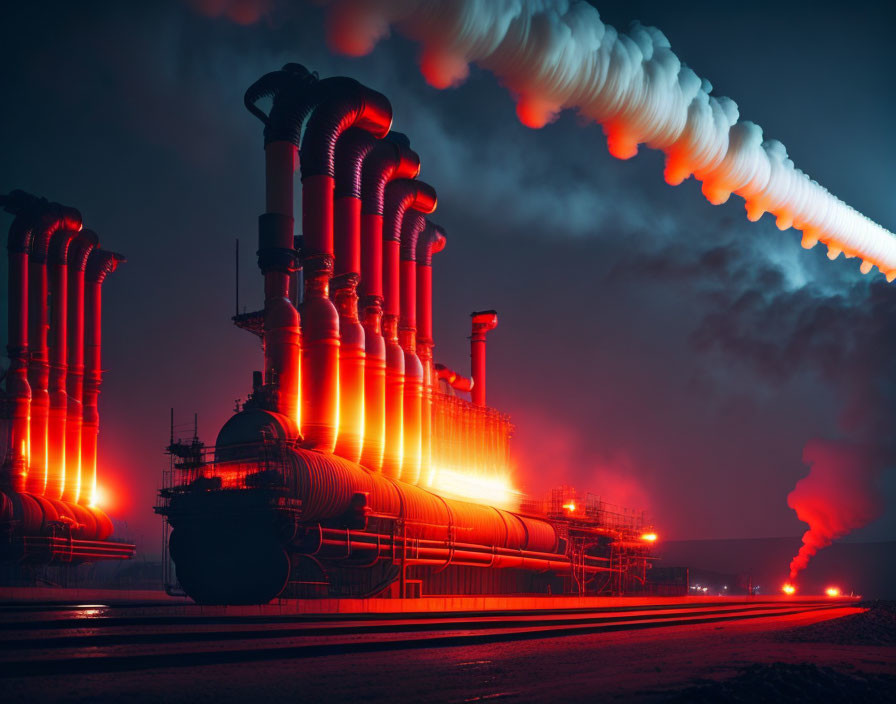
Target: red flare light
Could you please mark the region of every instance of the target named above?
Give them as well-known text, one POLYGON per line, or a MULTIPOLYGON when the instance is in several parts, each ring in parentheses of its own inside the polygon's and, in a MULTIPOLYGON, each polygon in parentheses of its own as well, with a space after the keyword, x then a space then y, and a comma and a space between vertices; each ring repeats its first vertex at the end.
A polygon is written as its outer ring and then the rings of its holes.
POLYGON ((835 587, 830 587, 825 590, 828 597, 836 597, 840 596, 841 592, 839 588, 835 587))
POLYGON ((796 592, 796 588, 792 584, 788 583, 782 586, 782 591, 788 595, 792 595, 796 592))
POLYGON ((648 542, 655 542, 658 538, 657 534, 652 532, 648 532, 650 533, 645 533, 641 535, 641 540, 648 542))

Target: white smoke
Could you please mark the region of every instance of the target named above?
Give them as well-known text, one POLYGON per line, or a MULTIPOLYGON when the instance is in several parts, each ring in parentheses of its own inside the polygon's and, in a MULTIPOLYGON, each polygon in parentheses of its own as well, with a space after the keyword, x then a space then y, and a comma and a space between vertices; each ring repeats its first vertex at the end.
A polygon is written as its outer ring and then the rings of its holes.
POLYGON ((603 23, 596 9, 582 0, 318 0, 329 6, 328 39, 334 49, 353 56, 366 54, 393 28, 422 45, 420 67, 429 84, 442 89, 465 80, 471 62, 494 73, 515 97, 519 119, 530 127, 542 127, 564 109, 572 109, 603 126, 611 154, 624 160, 635 155, 640 143, 666 153, 665 181, 676 186, 692 175, 701 182, 704 195, 713 204, 725 203, 733 192, 744 199, 749 220, 756 221, 766 212, 773 214, 781 231, 793 227, 802 231, 802 245, 808 249, 823 241, 832 260, 841 254, 862 259, 861 272, 868 274, 874 265, 891 281, 896 277, 896 236, 841 201, 793 165, 780 141, 763 139, 762 129, 750 121, 739 121, 738 107, 730 98, 711 96, 712 86, 679 61, 661 30, 634 23, 626 35, 603 23))

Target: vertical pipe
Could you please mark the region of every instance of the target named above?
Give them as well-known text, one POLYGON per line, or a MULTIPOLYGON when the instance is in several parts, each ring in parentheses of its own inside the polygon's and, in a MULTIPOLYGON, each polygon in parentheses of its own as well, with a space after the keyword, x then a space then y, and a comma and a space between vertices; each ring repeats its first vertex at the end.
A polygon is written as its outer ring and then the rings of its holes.
POLYGON ((331 453, 335 448, 339 425, 339 315, 329 297, 329 282, 333 273, 334 235, 333 231, 336 145, 342 134, 351 127, 363 129, 379 139, 388 133, 392 118, 391 106, 385 96, 346 78, 331 78, 321 82, 327 94, 312 112, 302 139, 302 187, 303 265, 305 277, 305 297, 302 308, 305 349, 303 356, 302 432, 304 446, 331 453))
POLYGON ((81 469, 82 477, 76 500, 94 507, 96 503, 97 471, 97 446, 99 430, 98 397, 102 380, 101 347, 102 285, 107 275, 115 270, 126 259, 118 253, 94 248, 88 259, 85 275, 86 321, 85 332, 85 372, 83 396, 82 457, 81 469))
POLYGON ((335 259, 332 295, 339 314, 340 346, 339 351, 339 427, 335 453, 354 462, 360 462, 365 422, 364 388, 365 382, 365 332, 359 320, 357 288, 361 272, 361 182, 363 162, 378 141, 364 129, 352 128, 343 133, 337 143, 335 156, 334 245, 335 259))
POLYGON ((408 211, 404 218, 401 232, 400 253, 400 297, 399 342, 404 354, 403 425, 404 452, 403 456, 402 477, 405 482, 416 484, 420 483, 422 462, 423 395, 424 370, 417 352, 416 342, 417 322, 416 314, 417 292, 417 245, 420 234, 426 226, 426 219, 416 211, 408 211))
POLYGON ((433 364, 432 295, 432 254, 442 251, 447 243, 444 231, 441 227, 427 220, 426 227, 419 237, 417 251, 417 299, 416 303, 417 315, 417 351, 424 371, 421 440, 421 465, 426 485, 431 486, 436 478, 432 460, 433 423, 433 392, 437 381, 433 364))
POLYGON ((364 394, 365 417, 361 464, 373 471, 382 471, 386 431, 385 402, 386 348, 382 327, 383 305, 382 262, 385 188, 392 179, 414 178, 420 170, 419 157, 410 149, 408 140, 403 134, 393 132, 375 146, 365 160, 362 170, 361 259, 360 303, 363 313, 362 320, 365 336, 365 379, 364 394))
POLYGON ((259 217, 259 237, 258 264, 264 276, 264 346, 265 382, 274 389, 272 410, 286 417, 295 427, 294 433, 297 437, 300 419, 301 359, 300 315, 290 299, 290 282, 295 266, 295 253, 293 246, 294 211, 293 206, 293 187, 298 153, 296 145, 288 139, 278 140, 265 144, 266 184, 266 212, 259 217))
POLYGON ((481 406, 486 406, 486 336, 488 332, 496 327, 498 322, 497 313, 492 310, 472 313, 471 356, 472 377, 473 381, 472 398, 474 405, 481 406))
POLYGON ((247 89, 244 98, 245 107, 264 124, 266 211, 259 219, 258 265, 264 275, 264 380, 269 391, 270 409, 283 416, 291 436, 297 439, 301 422, 302 352, 300 316, 293 302, 294 291, 290 288, 297 268, 294 233, 294 179, 303 124, 309 112, 320 97, 319 80, 300 64, 287 64, 280 70, 265 74, 247 89), (257 104, 265 96, 273 99, 269 113, 265 113, 257 104))
POLYGON ((32 392, 31 409, 31 459, 26 488, 32 494, 43 495, 46 489, 49 467, 48 459, 49 449, 48 437, 50 400, 49 391, 49 378, 50 374, 47 338, 49 326, 48 305, 49 293, 47 263, 49 243, 54 233, 60 229, 70 229, 76 231, 81 230, 81 215, 76 210, 53 203, 40 217, 38 226, 34 230, 29 261, 29 356, 28 377, 32 392))
POLYGON ((9 488, 18 493, 25 491, 27 470, 30 459, 30 419, 31 389, 28 380, 28 258, 33 232, 33 212, 23 212, 18 214, 10 228, 7 246, 9 261, 8 288, 8 341, 7 348, 10 364, 6 374, 6 393, 10 419, 10 450, 13 457, 12 476, 8 477, 9 488))
POLYGON ((65 453, 66 458, 65 473, 62 478, 62 500, 76 503, 81 473, 82 447, 84 354, 85 269, 88 257, 93 249, 98 246, 98 239, 95 233, 89 230, 82 230, 70 244, 68 256, 68 290, 67 341, 68 363, 66 386, 68 409, 66 424, 65 453))
POLYGON ((394 478, 403 478, 402 467, 404 452, 403 420, 405 356, 398 339, 398 328, 400 312, 400 241, 405 212, 412 208, 424 213, 430 213, 436 208, 437 199, 433 188, 421 182, 407 179, 393 180, 386 188, 385 195, 383 238, 383 280, 384 302, 383 330, 386 346, 385 414, 386 426, 383 472, 394 478))
POLYGON ((49 390, 50 402, 48 429, 48 474, 46 496, 57 500, 62 496, 65 473, 65 438, 68 409, 68 397, 66 391, 67 368, 68 264, 67 260, 70 243, 78 234, 72 230, 59 230, 53 236, 50 243, 48 261, 52 307, 49 390))

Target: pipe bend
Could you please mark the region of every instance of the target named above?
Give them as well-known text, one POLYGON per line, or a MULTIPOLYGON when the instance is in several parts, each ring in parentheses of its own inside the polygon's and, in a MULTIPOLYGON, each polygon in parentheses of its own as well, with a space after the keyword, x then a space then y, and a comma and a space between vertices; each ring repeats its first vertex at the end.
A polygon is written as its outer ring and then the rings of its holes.
POLYGON ((115 271, 119 264, 127 261, 124 255, 111 251, 95 248, 90 253, 87 259, 85 274, 85 279, 90 282, 98 283, 102 283, 107 275, 115 271))
POLYGON ((417 262, 418 239, 426 226, 426 219, 419 211, 409 210, 405 214, 402 224, 400 240, 400 259, 404 261, 417 262))
POLYGON ((363 165, 361 182, 362 212, 368 214, 384 215, 385 188, 391 180, 401 178, 415 178, 420 170, 420 158, 411 148, 409 140, 401 133, 391 132, 381 141, 376 143, 363 165))
POLYGON ((88 258, 92 250, 100 245, 96 233, 89 229, 85 229, 80 231, 70 244, 68 254, 68 267, 77 271, 85 271, 88 258))
POLYGON ((265 144, 276 141, 287 141, 297 146, 300 144, 302 126, 308 114, 320 98, 317 88, 319 81, 316 73, 310 72, 301 64, 289 63, 281 69, 264 75, 249 87, 244 95, 244 106, 265 125, 264 134, 265 144), (256 103, 266 97, 274 98, 269 114, 265 113, 256 103))
POLYGON ((425 214, 433 212, 437 204, 437 195, 433 187, 421 181, 410 179, 396 179, 389 183, 385 190, 385 218, 383 230, 383 239, 397 242, 401 242, 401 232, 405 211, 413 209, 425 214))
POLYGON ((348 128, 356 127, 366 131, 379 140, 388 133, 392 123, 392 105, 384 95, 364 86, 353 79, 342 77, 323 79, 319 84, 323 93, 323 98, 312 111, 301 144, 301 170, 303 179, 312 176, 335 176, 335 153, 337 140, 348 128))
POLYGON ((345 197, 362 198, 362 171, 365 160, 378 143, 375 137, 365 130, 357 127, 352 127, 345 131, 337 142, 335 156, 335 189, 334 194, 335 198, 345 197))
POLYGON ((447 243, 447 239, 444 229, 440 226, 427 219, 425 228, 420 233, 417 244, 416 260, 418 265, 427 266, 432 266, 432 255, 439 252, 443 251, 447 243))

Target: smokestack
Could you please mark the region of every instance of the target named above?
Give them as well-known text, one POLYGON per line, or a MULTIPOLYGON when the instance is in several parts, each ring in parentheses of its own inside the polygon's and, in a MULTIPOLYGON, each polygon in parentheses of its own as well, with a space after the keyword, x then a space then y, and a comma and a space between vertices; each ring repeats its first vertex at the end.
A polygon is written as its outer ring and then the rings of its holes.
POLYGON ((486 336, 488 332, 496 327, 498 323, 497 313, 493 310, 472 313, 471 357, 472 377, 473 381, 472 392, 472 401, 476 406, 486 406, 486 336))
POLYGON ((401 306, 399 272, 401 231, 406 211, 412 209, 429 214, 436 208, 437 198, 434 189, 423 182, 407 179, 400 179, 390 182, 385 190, 383 238, 383 276, 384 298, 383 332, 386 344, 386 389, 385 394, 386 432, 383 471, 393 478, 399 478, 402 473, 402 460, 404 451, 403 432, 403 407, 405 364, 405 354, 398 341, 398 326, 401 306))
POLYGON ((82 230, 69 246, 68 259, 68 301, 67 340, 68 364, 66 382, 68 406, 65 448, 66 462, 62 499, 76 504, 80 484, 82 455, 81 451, 83 412, 84 345, 85 271, 87 260, 92 250, 98 246, 98 238, 92 230, 82 230))
POLYGON ((384 201, 386 184, 395 179, 414 178, 420 171, 419 157, 411 150, 407 136, 392 131, 382 141, 377 143, 364 161, 362 170, 361 273, 360 289, 365 337, 365 418, 361 464, 373 471, 382 471, 385 440, 385 388, 386 348, 382 330, 383 302, 382 270, 384 201))
POLYGON ((280 70, 264 75, 246 91, 244 102, 248 110, 264 123, 266 178, 266 211, 259 219, 259 238, 258 263, 265 280, 264 329, 264 370, 265 382, 271 390, 271 409, 285 417, 294 437, 298 437, 300 425, 301 359, 301 335, 299 314, 290 298, 290 282, 297 267, 294 245, 294 220, 293 183, 303 122, 319 97, 319 85, 316 77, 299 64, 287 64, 280 70), (267 115, 255 104, 264 97, 273 97, 271 110, 267 115))
POLYGON ((28 256, 31 246, 36 216, 48 206, 46 201, 20 191, 15 191, 2 199, 3 208, 16 216, 9 230, 7 246, 9 261, 8 290, 8 342, 7 349, 11 365, 6 374, 6 393, 10 419, 9 453, 12 461, 11 475, 8 479, 9 488, 18 493, 24 492, 30 455, 30 419, 31 389, 28 380, 28 289, 28 256))
MULTIPOLYGON (((426 219, 416 211, 408 211, 404 218, 401 232, 400 253, 400 298, 399 343, 404 353, 403 429, 404 447, 402 479, 409 483, 418 484, 421 476, 423 440, 423 397, 424 369, 417 352, 416 340, 417 324, 416 314, 417 294, 417 246, 420 233, 426 228, 426 219)), ((429 467, 425 467, 427 479, 429 467)))
POLYGON ((447 242, 444 229, 428 220, 418 239, 416 257, 416 294, 417 328, 416 345, 417 353, 423 368, 423 390, 421 436, 421 466, 424 480, 427 485, 431 485, 434 478, 434 471, 432 467, 432 395, 436 381, 433 365, 432 299, 432 254, 443 250, 447 242))
POLYGON ((29 354, 28 377, 32 395, 31 404, 31 460, 25 489, 32 494, 43 495, 46 489, 49 468, 48 459, 48 434, 50 401, 49 392, 49 365, 47 335, 49 326, 48 315, 48 302, 49 292, 47 272, 47 258, 50 239, 60 229, 78 231, 82 228, 81 214, 76 210, 53 203, 38 217, 38 223, 33 232, 28 268, 29 288, 29 325, 28 338, 29 354))
POLYGON ((332 295, 339 314, 340 345, 339 352, 339 427, 335 453, 354 462, 360 462, 363 438, 365 414, 364 401, 365 340, 364 330, 359 321, 357 287, 361 272, 361 179, 363 162, 378 141, 368 132, 357 128, 350 128, 337 141, 335 157, 334 243, 335 259, 332 295))
POLYGON ((95 505, 96 495, 97 457, 97 444, 99 429, 98 400, 102 378, 101 355, 101 323, 102 307, 101 288, 106 276, 116 270, 117 266, 126 260, 122 254, 94 248, 88 259, 85 275, 85 292, 87 312, 86 318, 85 349, 85 373, 83 397, 82 466, 82 478, 77 498, 83 503, 85 497, 90 506, 95 505))
POLYGON ((302 305, 304 350, 303 358, 302 427, 305 447, 330 452, 335 449, 339 418, 339 316, 329 297, 329 282, 333 272, 333 221, 336 144, 341 135, 351 127, 361 128, 379 139, 387 134, 392 123, 392 110, 389 102, 382 94, 364 87, 353 79, 338 77, 321 81, 326 96, 313 110, 302 140, 303 267, 305 279, 305 297, 302 305))
POLYGON ((75 231, 62 229, 56 232, 51 239, 48 254, 48 264, 52 305, 49 390, 50 400, 48 431, 48 468, 46 496, 56 499, 62 497, 65 474, 65 438, 68 409, 68 398, 66 390, 68 355, 67 349, 68 321, 68 253, 71 242, 79 234, 75 231))

